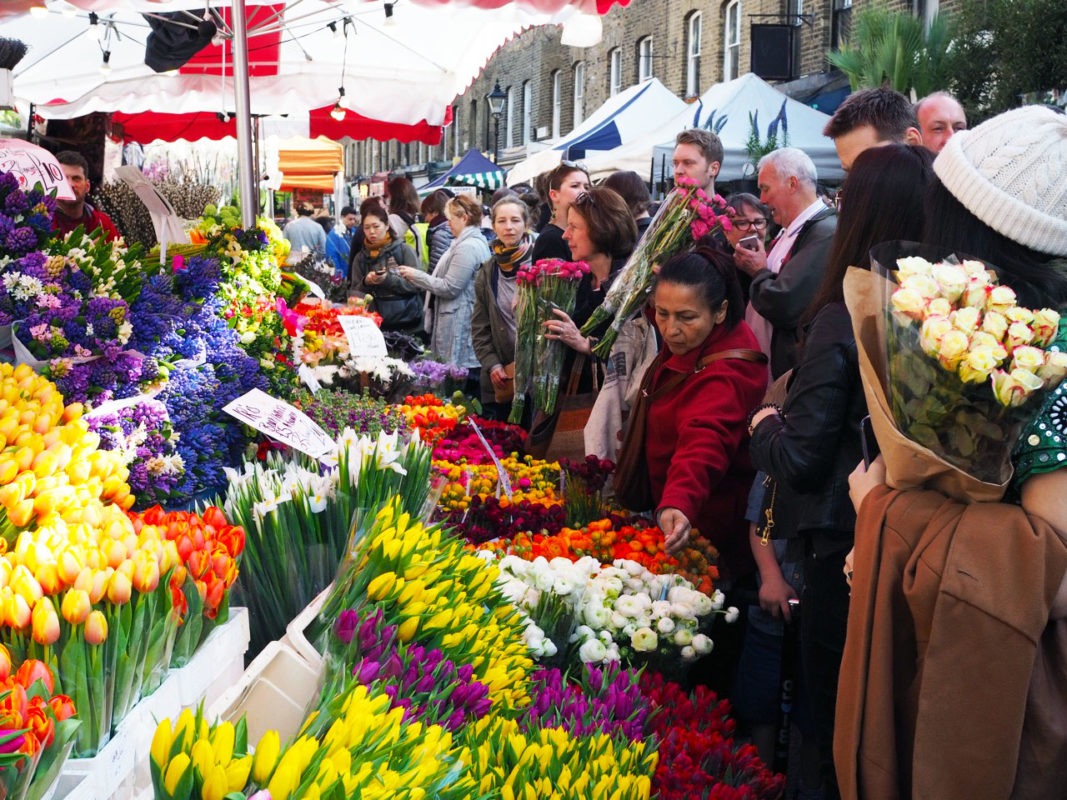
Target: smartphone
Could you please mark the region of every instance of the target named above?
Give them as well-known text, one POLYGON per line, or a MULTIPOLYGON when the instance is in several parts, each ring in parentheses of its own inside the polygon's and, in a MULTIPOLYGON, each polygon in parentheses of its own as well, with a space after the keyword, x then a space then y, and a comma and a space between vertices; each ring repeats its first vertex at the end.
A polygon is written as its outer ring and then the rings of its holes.
POLYGON ((740 239, 738 243, 738 247, 752 251, 759 251, 759 235, 752 235, 740 239))
POLYGON ((860 423, 861 443, 862 453, 864 461, 865 469, 869 469, 871 463, 878 455, 880 451, 878 443, 874 433, 871 418, 869 415, 863 418, 860 423))

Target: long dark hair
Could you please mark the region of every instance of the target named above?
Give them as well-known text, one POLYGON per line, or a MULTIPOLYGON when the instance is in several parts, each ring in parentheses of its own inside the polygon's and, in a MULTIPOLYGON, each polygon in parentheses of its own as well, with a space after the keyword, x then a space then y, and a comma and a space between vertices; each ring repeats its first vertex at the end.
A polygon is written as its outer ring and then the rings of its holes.
POLYGON ((1027 307, 1036 308, 1053 305, 1060 310, 1067 305, 1067 275, 1063 268, 1055 268, 1048 263, 1056 257, 1029 248, 1010 239, 991 228, 973 214, 935 177, 926 195, 926 226, 922 240, 924 244, 941 247, 978 258, 999 269, 1001 282, 1011 287, 1016 293, 1021 304, 1027 307))
POLYGON ((922 235, 924 222, 923 199, 927 187, 933 178, 931 153, 923 147, 893 143, 867 149, 857 157, 840 194, 842 199, 836 231, 830 249, 821 286, 799 322, 802 329, 822 308, 830 303, 843 301, 843 280, 847 269, 851 266, 870 269, 870 249, 881 242, 900 240, 915 241, 922 235))
POLYGON ((386 185, 386 195, 389 201, 389 213, 406 214, 413 218, 420 212, 420 201, 413 183, 405 177, 399 176, 389 180, 386 185))
POLYGON ((744 299, 732 257, 716 247, 700 246, 694 249, 674 255, 664 262, 657 277, 657 283, 673 283, 694 288, 701 294, 709 309, 713 311, 727 301, 726 315, 722 324, 727 330, 733 329, 744 317, 744 299))

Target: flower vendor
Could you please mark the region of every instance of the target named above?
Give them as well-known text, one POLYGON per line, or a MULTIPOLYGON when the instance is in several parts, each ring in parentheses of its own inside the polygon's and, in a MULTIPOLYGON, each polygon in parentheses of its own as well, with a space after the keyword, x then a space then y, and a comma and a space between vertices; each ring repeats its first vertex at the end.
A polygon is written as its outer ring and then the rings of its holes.
MULTIPOLYGON (((1064 392, 1061 382, 1016 445, 1014 489, 1021 494, 1021 507, 1008 502, 976 502, 960 489, 952 496, 930 489, 892 490, 894 463, 882 441, 883 456, 867 471, 857 467, 850 480, 852 497, 858 509, 852 597, 838 696, 835 760, 843 797, 931 796, 947 799, 980 796, 1040 798, 1062 794, 1064 693, 1067 577, 1067 513, 1064 392), (983 683, 991 687, 977 703, 973 689, 983 683), (964 754, 979 752, 990 756, 973 760, 964 754), (921 552, 922 568, 912 568, 921 552)), ((1035 319, 1023 306, 1067 308, 1067 284, 1061 264, 1067 255, 1067 204, 1060 188, 1067 177, 1067 119, 1047 109, 1033 106, 1012 110, 953 136, 933 163, 937 179, 928 195, 925 241, 990 261, 1021 302, 1011 312, 1021 319, 1035 319)), ((970 486, 962 469, 939 467, 962 487, 970 486)), ((1062 330, 1049 346, 1049 355, 1063 351, 1062 330)), ((992 288, 976 297, 988 315, 992 288)), ((978 488, 1000 490, 998 485, 985 483, 978 488)))
POLYGON ((822 780, 832 793, 835 783, 832 759, 833 724, 838 670, 844 644, 849 598, 843 571, 844 557, 852 547, 855 517, 846 489, 849 474, 861 458, 860 422, 867 413, 849 312, 844 303, 842 284, 845 271, 852 265, 868 266, 871 247, 881 241, 919 238, 923 227, 922 196, 932 176, 930 154, 922 147, 892 144, 866 151, 858 157, 843 189, 850 201, 844 205, 821 287, 800 322, 805 332, 800 359, 793 372, 781 413, 771 405, 752 416, 752 459, 772 480, 764 500, 770 516, 750 544, 761 573, 760 604, 777 618, 790 588, 783 582, 768 539, 772 536, 787 541, 786 561, 803 561, 804 585, 801 595, 800 644, 804 686, 812 715, 822 768, 822 780))
POLYGON ((53 218, 53 227, 61 236, 65 236, 79 226, 83 227, 86 233, 90 234, 101 229, 106 240, 111 241, 119 238, 119 232, 110 217, 85 200, 92 187, 88 177, 89 165, 84 156, 74 151, 67 150, 58 153, 56 157, 75 196, 73 200, 56 200, 56 212, 53 218))

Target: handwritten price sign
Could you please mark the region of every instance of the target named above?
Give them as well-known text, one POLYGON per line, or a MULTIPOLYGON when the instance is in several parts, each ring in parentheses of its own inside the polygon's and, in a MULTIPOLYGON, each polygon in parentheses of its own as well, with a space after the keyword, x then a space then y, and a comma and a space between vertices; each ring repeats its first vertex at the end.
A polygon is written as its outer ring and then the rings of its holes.
POLYGON ((339 315, 338 320, 348 340, 350 355, 354 357, 366 356, 371 357, 387 357, 387 352, 385 341, 381 331, 372 319, 363 316, 347 315, 339 315))
POLYGON ((334 441, 325 430, 296 408, 257 389, 253 389, 225 406, 224 411, 274 439, 317 459, 321 458, 334 448, 334 441))
POLYGON ((0 139, 0 171, 13 173, 17 177, 21 190, 30 190, 38 183, 42 184, 44 190, 47 194, 55 189, 57 198, 65 200, 74 200, 74 195, 56 158, 49 151, 25 141, 10 139, 0 139))

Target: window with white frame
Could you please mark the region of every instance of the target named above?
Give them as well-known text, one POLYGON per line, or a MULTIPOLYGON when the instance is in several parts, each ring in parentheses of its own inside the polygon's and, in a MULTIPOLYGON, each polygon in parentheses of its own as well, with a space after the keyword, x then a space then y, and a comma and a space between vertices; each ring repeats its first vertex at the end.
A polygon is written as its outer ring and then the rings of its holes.
POLYGON ((529 144, 531 140, 532 128, 532 85, 530 81, 523 82, 522 107, 522 125, 521 142, 524 146, 529 144))
POLYGON ((515 106, 515 95, 514 88, 510 86, 507 89, 507 94, 505 116, 506 122, 504 139, 506 148, 510 148, 514 146, 514 128, 515 106))
POLYGON ((585 77, 585 67, 584 62, 578 62, 574 68, 573 117, 573 127, 577 127, 584 119, 584 99, 585 77))
POLYGON ((724 25, 724 55, 723 78, 725 82, 739 77, 741 38, 741 0, 734 0, 726 6, 724 25))
POLYGON ((558 70, 551 72, 551 134, 552 138, 558 138, 561 134, 562 97, 561 88, 561 72, 558 70))
POLYGON ((637 72, 638 82, 642 82, 653 77, 653 68, 652 64, 653 54, 653 41, 651 36, 640 39, 637 48, 637 72))
POLYGON ((622 52, 621 48, 614 48, 609 55, 609 96, 613 96, 619 93, 622 89, 622 52))
POLYGON ((699 95, 701 91, 700 70, 701 50, 702 16, 701 12, 695 12, 689 16, 687 27, 686 93, 687 98, 699 95))

